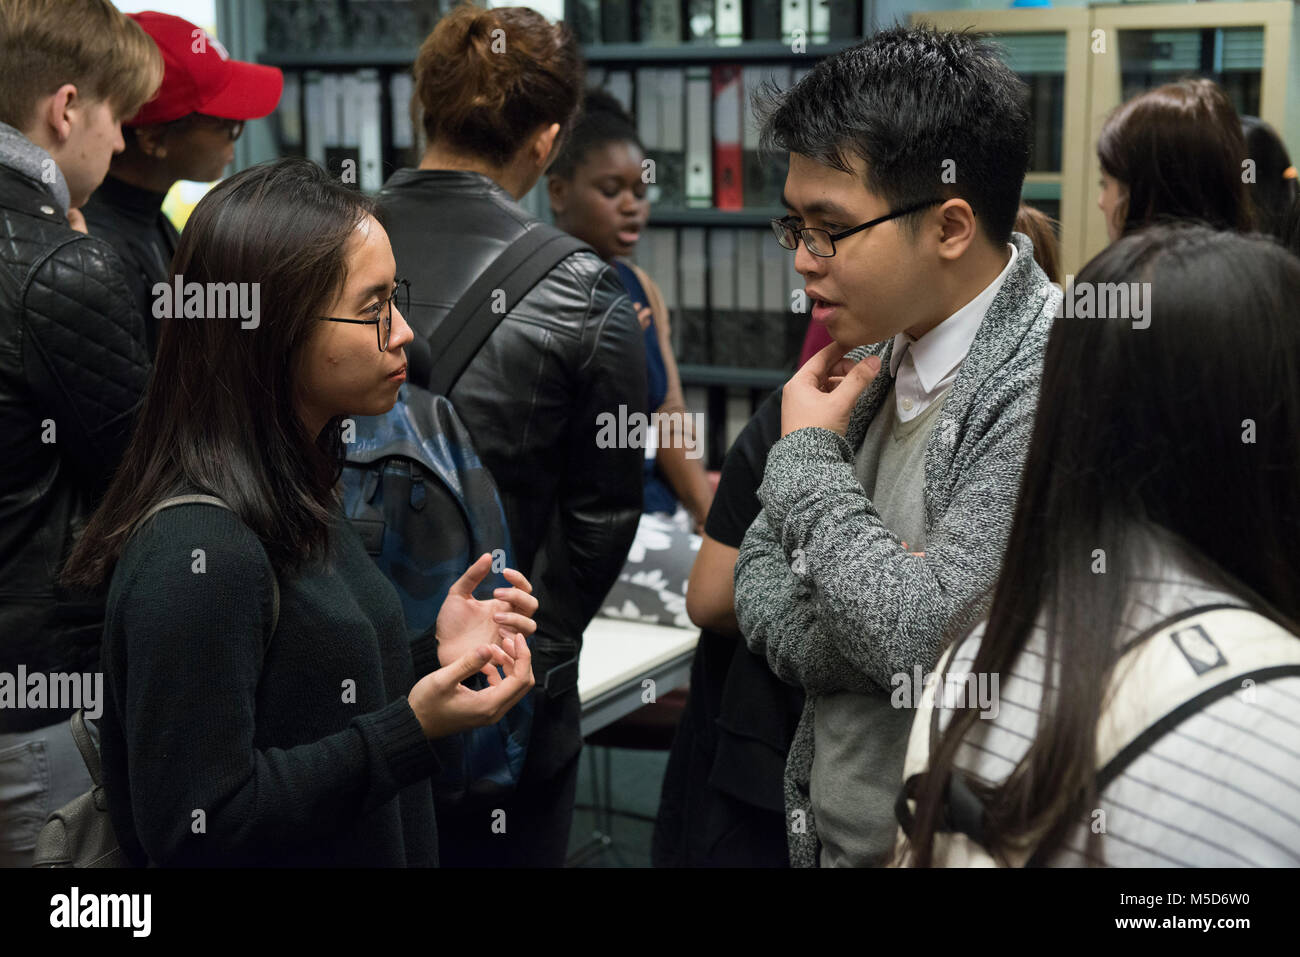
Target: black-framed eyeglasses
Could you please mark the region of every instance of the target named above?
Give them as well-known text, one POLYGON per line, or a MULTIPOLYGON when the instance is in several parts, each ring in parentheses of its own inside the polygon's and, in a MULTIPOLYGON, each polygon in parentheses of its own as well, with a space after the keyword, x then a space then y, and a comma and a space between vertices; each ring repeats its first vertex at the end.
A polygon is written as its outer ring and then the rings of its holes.
POLYGON ((387 350, 391 335, 393 309, 396 308, 404 317, 409 307, 409 282, 404 279, 398 279, 391 295, 376 305, 369 308, 367 312, 376 312, 375 318, 366 319, 331 317, 317 317, 321 321, 328 321, 352 324, 376 325, 379 351, 383 352, 387 350))
POLYGON ((826 259, 835 255, 835 242, 878 224, 945 202, 941 197, 903 207, 867 222, 834 234, 825 229, 796 226, 790 221, 791 217, 771 220, 772 228, 781 246, 789 250, 796 250, 801 237, 809 253, 826 259))
POLYGON ((197 113, 190 113, 167 125, 181 127, 202 127, 225 132, 231 141, 237 140, 242 133, 244 126, 244 120, 233 120, 197 113))

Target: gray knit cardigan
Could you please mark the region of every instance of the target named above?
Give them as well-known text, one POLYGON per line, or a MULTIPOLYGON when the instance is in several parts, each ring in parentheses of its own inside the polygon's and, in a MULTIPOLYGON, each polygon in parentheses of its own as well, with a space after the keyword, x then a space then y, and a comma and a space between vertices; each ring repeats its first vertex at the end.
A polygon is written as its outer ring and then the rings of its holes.
POLYGON ((785 792, 791 865, 817 866, 819 843, 809 798, 815 696, 832 692, 891 693, 891 676, 932 670, 947 640, 986 613, 1009 532, 1031 433, 1046 342, 1062 297, 1034 260, 1031 241, 1021 233, 1012 233, 1018 257, 981 324, 925 447, 925 557, 912 556, 884 524, 854 473, 854 456, 891 385, 892 339, 851 351, 852 358, 880 355, 882 369, 854 406, 846 438, 824 428, 800 428, 771 447, 758 495, 763 507, 744 537, 735 568, 735 609, 749 649, 765 656, 776 676, 805 690, 808 696, 786 765, 785 792))

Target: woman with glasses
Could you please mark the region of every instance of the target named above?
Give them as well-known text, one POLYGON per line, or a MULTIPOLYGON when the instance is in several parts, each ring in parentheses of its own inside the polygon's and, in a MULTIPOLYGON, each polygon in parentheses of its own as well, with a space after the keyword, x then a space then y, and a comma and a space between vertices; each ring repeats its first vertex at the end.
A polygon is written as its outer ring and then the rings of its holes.
POLYGON ((185 19, 160 13, 128 14, 150 35, 164 56, 165 76, 158 94, 136 116, 123 123, 124 151, 114 157, 108 174, 83 211, 89 232, 109 242, 122 261, 125 277, 145 323, 150 353, 156 350, 159 320, 154 311, 153 285, 168 280, 179 233, 161 209, 166 195, 178 180, 208 183, 217 180, 234 158, 234 146, 247 120, 264 117, 276 108, 284 84, 280 69, 225 58, 218 42, 185 19))
POLYGON ((396 278, 393 251, 368 202, 305 160, 286 160, 245 171, 219 184, 197 205, 178 249, 174 268, 190 282, 256 284, 261 313, 254 328, 226 318, 182 318, 164 322, 154 371, 132 442, 112 484, 67 563, 66 581, 88 587, 108 586, 103 655, 106 698, 100 730, 109 811, 123 851, 137 864, 418 866, 438 863, 430 775, 439 767, 432 740, 499 720, 534 685, 527 642, 538 603, 525 576, 510 568, 494 600, 475 601, 471 593, 491 566, 483 555, 450 590, 433 634, 409 644, 399 598, 341 513, 335 486, 342 466, 344 416, 381 414, 394 406, 413 334, 401 313, 407 286, 396 278), (472 649, 440 669, 438 640, 472 649), (490 687, 472 692, 460 682, 482 670, 490 687), (157 506, 180 495, 212 496, 163 508, 157 506))

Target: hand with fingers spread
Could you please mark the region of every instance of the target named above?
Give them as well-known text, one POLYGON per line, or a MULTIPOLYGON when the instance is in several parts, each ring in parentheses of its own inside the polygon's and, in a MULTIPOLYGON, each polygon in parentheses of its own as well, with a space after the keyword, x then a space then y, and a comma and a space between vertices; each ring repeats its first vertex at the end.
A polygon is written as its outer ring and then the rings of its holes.
POLYGON ((531 652, 524 637, 502 637, 500 645, 484 644, 469 651, 456 661, 425 676, 417 682, 408 696, 408 701, 427 739, 435 739, 497 722, 533 688, 535 682, 531 667, 531 652), (487 675, 489 686, 480 690, 471 689, 462 683, 477 672, 487 675), (498 666, 505 671, 504 678, 497 670, 498 666))
POLYGON ((526 577, 515 569, 507 568, 502 573, 511 586, 495 589, 493 599, 481 600, 475 598, 473 593, 491 569, 492 554, 484 553, 466 571, 451 588, 439 612, 435 627, 440 665, 448 665, 483 644, 499 645, 506 638, 523 638, 536 632, 536 624, 532 617, 539 604, 526 577))
POLYGON ((870 356, 858 362, 844 358, 845 347, 833 341, 810 359, 786 384, 782 393, 782 437, 802 428, 819 427, 846 435, 852 411, 859 397, 880 371, 880 357, 870 356))

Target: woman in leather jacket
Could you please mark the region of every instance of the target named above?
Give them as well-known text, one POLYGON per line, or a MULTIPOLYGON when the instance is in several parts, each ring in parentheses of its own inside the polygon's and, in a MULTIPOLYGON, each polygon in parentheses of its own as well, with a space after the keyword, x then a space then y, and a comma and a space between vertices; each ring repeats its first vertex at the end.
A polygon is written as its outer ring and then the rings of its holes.
MULTIPOLYGON (((499 488, 519 568, 535 584, 541 605, 533 645, 537 692, 527 759, 516 791, 493 800, 437 804, 440 856, 443 866, 562 865, 566 856, 581 745, 576 667, 583 632, 616 579, 632 541, 642 509, 641 449, 630 443, 599 442, 601 414, 646 412, 646 358, 637 316, 616 274, 596 253, 584 250, 567 257, 513 306, 447 393, 499 488)), ((399 271, 411 280, 410 323, 417 338, 429 336, 473 282, 513 241, 540 224, 519 205, 554 158, 580 104, 584 72, 576 44, 568 30, 525 8, 479 9, 467 5, 450 12, 423 43, 414 66, 416 98, 428 146, 417 168, 398 170, 378 196, 380 217, 389 233, 399 271)))

